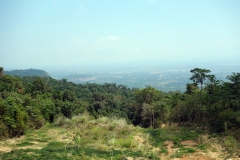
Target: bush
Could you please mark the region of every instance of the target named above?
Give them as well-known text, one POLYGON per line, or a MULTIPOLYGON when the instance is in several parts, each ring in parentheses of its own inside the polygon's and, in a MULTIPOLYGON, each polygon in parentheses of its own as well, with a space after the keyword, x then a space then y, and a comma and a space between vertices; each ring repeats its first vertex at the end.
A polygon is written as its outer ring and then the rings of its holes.
POLYGON ((232 136, 228 136, 224 138, 223 141, 223 146, 225 146, 225 147, 229 152, 229 153, 233 154, 231 153, 236 153, 236 151, 238 147, 238 143, 236 139, 232 136))
POLYGON ((59 126, 63 126, 66 118, 65 118, 63 114, 61 114, 57 116, 56 117, 54 121, 54 125, 59 126))
POLYGON ((38 117, 32 119, 33 124, 35 129, 38 129, 44 126, 45 122, 45 120, 42 116, 38 116, 38 117))
POLYGON ((138 147, 138 142, 133 139, 131 138, 133 137, 128 137, 128 138, 116 140, 118 141, 116 143, 120 145, 121 146, 119 147, 132 149, 138 147))
POLYGON ((144 150, 146 151, 143 153, 143 156, 149 159, 156 160, 160 160, 159 154, 155 151, 144 150))
POLYGON ((8 127, 6 126, 2 120, 0 120, 0 138, 5 138, 9 137, 8 131, 8 127))
POLYGON ((97 119, 98 123, 104 124, 108 124, 110 120, 109 119, 108 117, 101 117, 97 119))
POLYGON ((80 114, 82 115, 77 115, 73 116, 71 120, 73 121, 71 122, 80 123, 85 123, 89 121, 90 119, 90 115, 89 114, 85 112, 86 113, 80 114))
POLYGON ((204 143, 205 144, 201 144, 197 146, 198 149, 205 150, 209 150, 207 149, 211 148, 210 144, 204 143))
POLYGON ((127 124, 125 119, 121 118, 122 119, 114 119, 112 122, 112 124, 116 124, 115 125, 122 128, 126 126, 127 124))

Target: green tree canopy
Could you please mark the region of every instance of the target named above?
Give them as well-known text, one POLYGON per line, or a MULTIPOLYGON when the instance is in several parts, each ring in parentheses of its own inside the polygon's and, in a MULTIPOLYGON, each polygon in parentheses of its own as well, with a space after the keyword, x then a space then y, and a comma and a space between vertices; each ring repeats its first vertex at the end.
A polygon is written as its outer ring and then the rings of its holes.
POLYGON ((161 96, 161 92, 157 90, 156 89, 149 86, 143 89, 139 90, 138 89, 135 93, 136 95, 136 99, 141 103, 151 104, 154 100, 155 101, 159 100, 161 96))
POLYGON ((210 73, 211 71, 206 69, 196 68, 192 70, 189 72, 193 73, 192 78, 191 76, 190 80, 193 80, 194 83, 199 83, 201 87, 201 91, 202 90, 202 86, 204 81, 206 77, 208 77, 207 73, 210 73))
POLYGON ((3 67, 0 67, 0 76, 3 75, 3 67))

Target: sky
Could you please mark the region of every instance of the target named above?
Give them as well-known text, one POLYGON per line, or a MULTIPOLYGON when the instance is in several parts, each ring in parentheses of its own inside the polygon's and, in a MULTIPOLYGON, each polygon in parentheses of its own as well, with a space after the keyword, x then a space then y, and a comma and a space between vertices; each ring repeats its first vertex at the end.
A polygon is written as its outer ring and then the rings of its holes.
POLYGON ((13 69, 42 68, 61 68, 75 66, 91 66, 95 67, 134 64, 148 64, 155 63, 171 65, 190 63, 235 63, 240 62, 240 1, 237 0, 131 0, 34 0, 0 0, 0 66, 13 69))

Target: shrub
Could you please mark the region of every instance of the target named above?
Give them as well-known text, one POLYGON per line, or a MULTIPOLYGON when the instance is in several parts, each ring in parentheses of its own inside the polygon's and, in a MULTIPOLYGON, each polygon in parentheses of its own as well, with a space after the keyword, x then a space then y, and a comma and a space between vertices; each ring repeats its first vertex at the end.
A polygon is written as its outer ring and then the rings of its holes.
POLYGON ((121 146, 119 147, 132 149, 138 147, 138 143, 133 139, 131 138, 133 137, 127 137, 129 138, 121 139, 117 140, 117 145, 118 143, 119 145, 121 146))
POLYGON ((232 136, 228 136, 224 138, 223 141, 223 146, 225 146, 225 147, 230 154, 231 155, 236 154, 238 151, 238 143, 236 139, 232 136))
POLYGON ((114 147, 116 140, 115 138, 111 138, 108 142, 109 147, 110 146, 113 146, 114 147))
POLYGON ((65 119, 64 115, 61 114, 57 116, 56 117, 54 121, 54 125, 59 126, 63 126, 66 118, 65 119))
POLYGON ((113 124, 117 124, 115 125, 122 128, 126 126, 127 124, 125 119, 121 118, 122 119, 114 119, 112 122, 113 124))
POLYGON ((39 116, 35 118, 32 118, 32 122, 35 129, 38 129, 44 126, 45 122, 45 119, 41 116, 39 116))
POLYGON ((108 117, 101 117, 97 119, 98 123, 107 124, 108 124, 110 120, 109 119, 108 117))
POLYGON ((8 131, 8 127, 6 126, 2 120, 0 120, 0 138, 5 138, 9 137, 8 131))
POLYGON ((204 143, 205 144, 201 144, 197 146, 197 148, 203 150, 207 150, 211 147, 210 144, 204 143))
POLYGON ((146 151, 144 153, 143 151, 143 156, 149 159, 156 160, 160 160, 160 158, 157 152, 155 151, 144 150, 146 151))
POLYGON ((85 112, 86 113, 80 114, 82 115, 77 115, 73 116, 71 120, 73 121, 71 122, 80 123, 85 123, 89 121, 90 119, 90 118, 89 114, 85 112))

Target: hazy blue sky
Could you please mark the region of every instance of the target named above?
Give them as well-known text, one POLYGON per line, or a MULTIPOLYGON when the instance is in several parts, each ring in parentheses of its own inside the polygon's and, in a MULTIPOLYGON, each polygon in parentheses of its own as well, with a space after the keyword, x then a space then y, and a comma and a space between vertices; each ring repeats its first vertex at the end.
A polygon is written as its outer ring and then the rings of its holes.
POLYGON ((15 68, 19 69, 30 68, 62 67, 76 65, 88 65, 97 66, 109 64, 134 63, 141 63, 155 61, 155 62, 172 64, 194 62, 198 63, 209 59, 213 62, 235 62, 240 61, 240 0, 133 0, 36 0, 0 0, 0 66, 7 68, 15 68))

